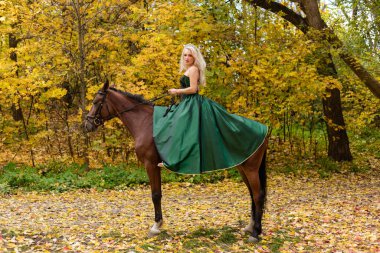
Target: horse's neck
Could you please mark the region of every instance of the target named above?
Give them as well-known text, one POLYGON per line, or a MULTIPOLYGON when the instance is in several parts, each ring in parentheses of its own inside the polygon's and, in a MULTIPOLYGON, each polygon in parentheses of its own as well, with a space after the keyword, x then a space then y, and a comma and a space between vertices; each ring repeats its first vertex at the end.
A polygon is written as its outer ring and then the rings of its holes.
POLYGON ((150 107, 152 106, 146 105, 138 105, 132 110, 128 112, 123 113, 123 114, 119 116, 123 123, 128 129, 135 140, 146 135, 151 132, 149 129, 152 128, 153 116, 153 108, 150 107))
POLYGON ((113 102, 113 106, 118 112, 122 112, 126 109, 131 108, 131 110, 122 113, 118 116, 125 126, 127 127, 134 139, 136 139, 145 134, 148 128, 152 128, 153 114, 153 108, 149 105, 139 104, 135 101, 125 101, 123 98, 124 102, 118 101, 120 102, 113 102))

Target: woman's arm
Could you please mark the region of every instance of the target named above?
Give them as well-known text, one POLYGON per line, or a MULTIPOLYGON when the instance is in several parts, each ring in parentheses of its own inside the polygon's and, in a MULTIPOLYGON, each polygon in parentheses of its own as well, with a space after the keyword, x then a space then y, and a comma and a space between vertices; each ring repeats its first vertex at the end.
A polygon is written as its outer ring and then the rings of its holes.
POLYGON ((198 89, 198 86, 199 72, 198 68, 194 66, 193 66, 189 68, 188 74, 190 81, 190 87, 179 89, 171 89, 170 88, 169 93, 173 95, 182 94, 193 94, 197 93, 198 89))

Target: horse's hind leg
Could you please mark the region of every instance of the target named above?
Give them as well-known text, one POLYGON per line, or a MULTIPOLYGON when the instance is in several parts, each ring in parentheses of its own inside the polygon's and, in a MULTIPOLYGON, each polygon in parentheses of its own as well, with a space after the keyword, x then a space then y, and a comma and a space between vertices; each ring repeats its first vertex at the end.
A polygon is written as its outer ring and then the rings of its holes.
POLYGON ((253 232, 254 221, 255 213, 255 203, 253 197, 253 193, 250 186, 249 182, 242 168, 240 167, 237 168, 244 182, 248 189, 250 194, 251 204, 251 216, 249 224, 243 229, 244 232, 248 232, 252 234, 253 232))
POLYGON ((156 166, 158 164, 156 163, 154 164, 150 164, 146 166, 147 171, 150 183, 152 196, 152 200, 154 205, 155 215, 155 223, 150 230, 148 236, 154 236, 159 234, 161 230, 159 230, 163 223, 161 204, 162 193, 161 188, 161 172, 160 168, 156 166))
POLYGON ((252 205, 253 210, 252 211, 254 224, 252 234, 248 241, 257 242, 262 231, 262 220, 264 209, 265 200, 266 192, 266 174, 265 170, 266 156, 266 145, 263 145, 260 150, 247 160, 242 166, 242 170, 245 175, 248 182, 251 190, 253 194, 254 205, 252 205))
POLYGON ((245 168, 244 171, 247 178, 250 186, 253 193, 253 200, 254 204, 252 206, 252 215, 253 223, 252 236, 249 240, 253 242, 257 242, 262 231, 262 224, 261 222, 262 220, 264 203, 261 190, 260 189, 260 182, 259 175, 257 171, 258 170, 250 170, 245 168))

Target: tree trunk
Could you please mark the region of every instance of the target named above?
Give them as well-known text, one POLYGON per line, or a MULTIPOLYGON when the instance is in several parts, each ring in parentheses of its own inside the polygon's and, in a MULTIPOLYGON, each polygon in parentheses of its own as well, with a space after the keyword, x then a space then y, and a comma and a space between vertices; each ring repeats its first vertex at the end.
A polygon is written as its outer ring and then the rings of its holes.
MULTIPOLYGON (((326 88, 326 96, 322 98, 324 117, 325 115, 325 122, 327 127, 328 141, 328 156, 337 161, 351 161, 352 157, 349 146, 349 140, 346 131, 344 119, 342 112, 341 100, 340 95, 340 90, 336 88, 326 88)), ((325 76, 332 76, 336 79, 337 72, 330 53, 323 54, 322 58, 320 58, 321 64, 318 68, 318 74, 325 76)))
MULTIPOLYGON (((14 104, 13 103, 11 107, 12 115, 12 116, 15 121, 19 121, 23 120, 23 114, 22 109, 14 104)), ((16 49, 18 44, 18 40, 15 36, 14 34, 10 33, 8 37, 9 39, 9 48, 16 49)), ((10 54, 10 59, 16 63, 17 63, 17 55, 15 51, 12 51, 10 54)), ((17 78, 19 74, 18 72, 18 68, 16 68, 16 76, 17 78)))
MULTIPOLYGON (((29 143, 29 135, 27 127, 27 123, 24 117, 23 112, 21 107, 21 103, 20 99, 18 99, 17 104, 18 105, 12 104, 11 108, 10 108, 12 112, 12 116, 15 121, 22 121, 25 134, 27 140, 29 143)), ((9 39, 9 48, 16 49, 19 41, 14 34, 10 33, 8 37, 9 39)), ((10 54, 10 59, 16 63, 17 64, 17 53, 13 50, 10 54)), ((31 146, 30 148, 30 152, 32 164, 32 166, 35 166, 35 161, 33 148, 31 146)), ((18 68, 16 65, 16 71, 15 73, 16 77, 19 77, 19 73, 18 68)))
MULTIPOLYGON (((346 130, 342 109, 339 89, 326 87, 326 95, 322 100, 323 104, 323 108, 327 130, 329 143, 328 150, 328 156, 337 161, 351 161, 352 157, 349 146, 349 141, 346 130)), ((325 23, 322 19, 319 10, 318 4, 316 0, 301 0, 301 7, 306 15, 307 24, 319 31, 323 31, 326 27, 325 23)), ((336 79, 337 77, 337 73, 329 48, 321 44, 320 64, 317 68, 318 74, 325 76, 330 76, 336 79)))
MULTIPOLYGON (((82 122, 84 122, 87 113, 86 110, 86 93, 87 89, 85 79, 85 59, 84 40, 86 31, 85 27, 85 23, 81 12, 81 7, 82 3, 81 0, 74 0, 74 3, 73 3, 76 14, 77 20, 78 45, 79 55, 79 66, 78 81, 80 89, 80 108, 82 111, 82 122)), ((88 154, 89 138, 88 134, 83 127, 83 137, 84 141, 83 152, 84 164, 87 169, 89 166, 89 158, 88 154)))

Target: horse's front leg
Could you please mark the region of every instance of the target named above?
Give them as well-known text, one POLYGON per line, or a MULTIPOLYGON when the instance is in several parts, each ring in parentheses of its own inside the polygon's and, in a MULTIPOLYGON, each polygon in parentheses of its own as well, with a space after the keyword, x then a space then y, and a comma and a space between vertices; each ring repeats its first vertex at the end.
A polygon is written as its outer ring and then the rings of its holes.
POLYGON ((242 167, 237 167, 238 170, 241 176, 249 191, 251 200, 251 216, 249 224, 243 229, 244 232, 248 232, 252 234, 254 229, 254 225, 255 209, 256 209, 254 200, 253 195, 253 193, 246 175, 242 167))
POLYGON ((155 223, 151 228, 148 234, 149 237, 154 236, 159 234, 160 232, 160 227, 162 226, 163 222, 162 214, 161 201, 162 196, 161 183, 161 171, 159 167, 155 164, 150 164, 146 167, 150 183, 152 196, 152 200, 154 205, 155 215, 155 223))

